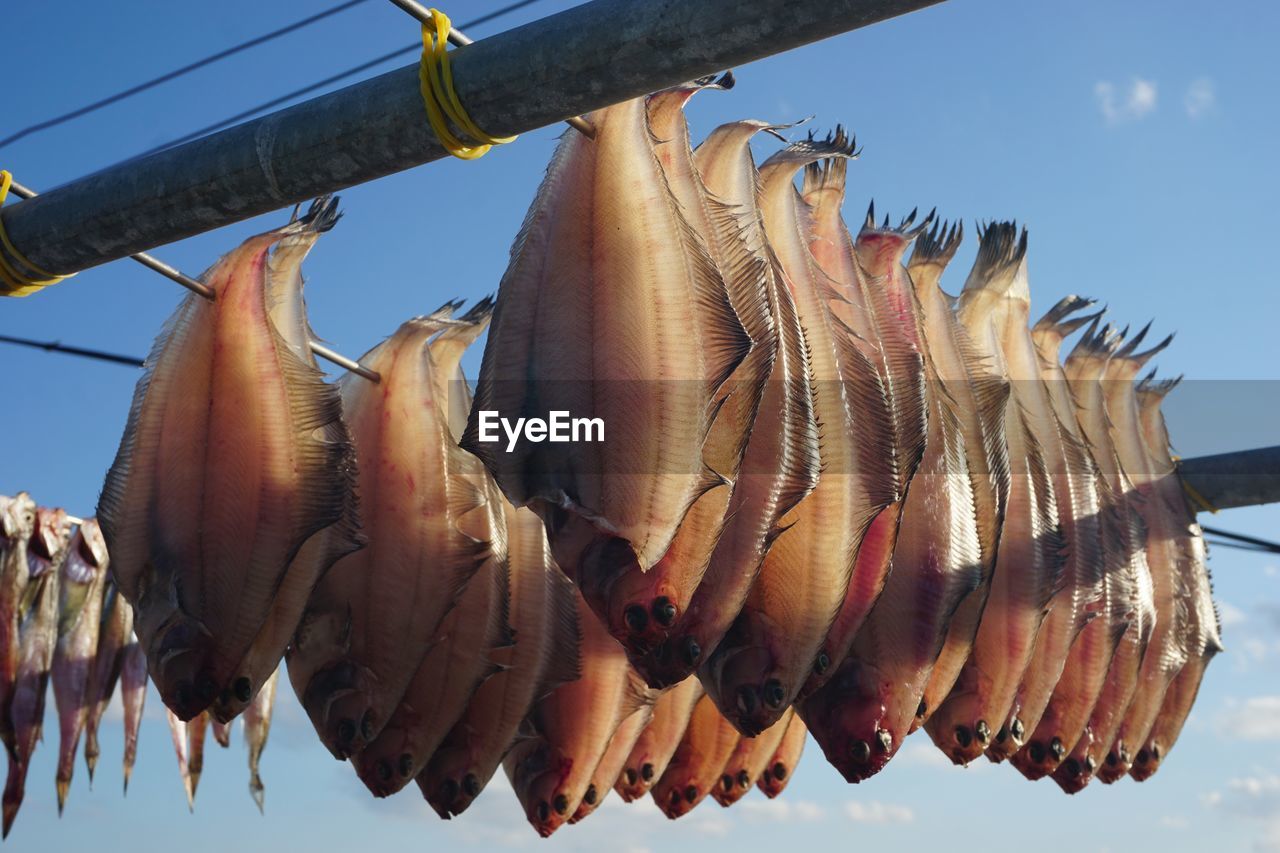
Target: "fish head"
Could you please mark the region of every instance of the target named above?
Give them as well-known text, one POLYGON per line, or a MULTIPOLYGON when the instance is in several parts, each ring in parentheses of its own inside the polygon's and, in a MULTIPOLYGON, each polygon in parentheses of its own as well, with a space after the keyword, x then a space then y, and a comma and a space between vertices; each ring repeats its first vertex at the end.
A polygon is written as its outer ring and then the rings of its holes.
POLYGON ((440 817, 446 819, 462 814, 483 790, 487 781, 487 775, 476 766, 471 750, 462 745, 455 745, 446 743, 434 753, 427 767, 418 775, 417 780, 425 798, 440 817))
POLYGON ((972 680, 962 673, 961 678, 945 702, 940 705, 930 718, 926 728, 937 747, 956 764, 966 765, 982 755, 992 741, 995 733, 986 717, 984 694, 972 680))
POLYGON ((1142 747, 1138 749, 1128 770, 1130 776, 1139 782, 1149 780, 1158 770, 1167 750, 1157 737, 1149 737, 1142 747))
POLYGON ((26 492, 19 492, 16 496, 9 498, 0 498, 0 533, 4 538, 15 542, 29 540, 34 531, 37 516, 35 503, 26 492))
POLYGON ((588 786, 576 810, 568 822, 572 824, 576 824, 587 817, 597 809, 607 793, 607 788, 603 793, 593 781, 588 786))
POLYGON ((709 793, 686 767, 669 767, 652 791, 653 799, 663 813, 670 819, 674 820, 688 813, 709 793))
MULTIPOLYGON (((823 750, 828 762, 850 783, 861 782, 881 771, 893 756, 906 736, 915 708, 902 707, 904 699, 895 696, 893 682, 884 678, 876 668, 856 658, 847 659, 824 687, 804 700, 802 705, 805 723, 823 750)), ((906 699, 909 703, 918 704, 918 699, 906 699)))
MULTIPOLYGON (((1137 758, 1137 751, 1133 750, 1118 737, 1098 764, 1096 771, 1097 778, 1105 784, 1112 784, 1124 778, 1136 764, 1137 758)), ((1068 765, 1070 758, 1062 764, 1068 765)), ((1151 756, 1147 754, 1148 764, 1151 756)))
POLYGON ((96 519, 88 518, 80 526, 79 556, 89 565, 100 570, 105 569, 109 560, 106 543, 100 527, 96 519))
POLYGON ((639 563, 632 547, 620 537, 596 537, 582 553, 576 576, 584 598, 610 632, 631 654, 642 656, 662 643, 688 601, 690 591, 678 589, 673 572, 661 570, 660 564, 646 571, 639 563))
POLYGON ((342 760, 360 752, 377 735, 385 721, 377 720, 370 699, 375 678, 371 672, 351 659, 344 657, 318 670, 309 681, 303 695, 303 703, 322 741, 335 757, 342 760))
POLYGON ((413 736, 417 715, 409 711, 402 705, 373 741, 351 756, 350 760, 360 779, 375 797, 386 797, 398 792, 414 778, 430 756, 422 755, 413 736))
POLYGON ((757 785, 768 798, 773 799, 782 793, 790 779, 794 767, 788 767, 784 761, 774 759, 762 772, 757 785))
POLYGON ((636 749, 628 758, 615 785, 615 789, 624 802, 630 802, 638 800, 646 794, 657 781, 656 765, 651 749, 636 749))
POLYGON ((723 807, 730 807, 749 791, 754 781, 750 771, 742 763, 738 762, 725 767, 718 782, 712 789, 710 793, 717 803, 723 807))
POLYGON ((742 733, 749 736, 756 736, 777 722, 790 705, 800 685, 795 683, 776 664, 772 651, 763 644, 749 643, 725 649, 723 642, 707 668, 715 689, 709 690, 722 714, 742 733))
POLYGON ((566 783, 573 763, 571 759, 561 756, 544 742, 539 741, 534 745, 523 750, 511 774, 513 786, 525 811, 527 820, 541 837, 547 838, 568 821, 571 807, 575 808, 582 796, 573 796, 566 783))
POLYGON ((155 586, 145 590, 137 611, 139 637, 147 638, 146 657, 149 672, 165 705, 181 720, 189 721, 204 711, 217 696, 218 688, 212 672, 213 638, 202 623, 186 615, 180 608, 170 603, 168 607, 152 603, 157 591, 155 586), (158 625, 147 624, 154 620, 161 620, 158 625))
MULTIPOLYGON (((1045 736, 1037 731, 1010 759, 1015 768, 1027 779, 1034 781, 1054 773, 1063 763, 1065 754, 1062 748, 1063 739, 1057 735, 1045 736)), ((1074 756, 1070 759, 1079 763, 1084 760, 1082 756, 1074 756)))
POLYGON ((36 511, 35 524, 29 542, 29 556, 35 559, 33 566, 33 576, 56 567, 70 537, 70 528, 65 511, 60 508, 54 509, 39 507, 36 511))
POLYGON ((228 724, 242 713, 252 704, 265 680, 250 672, 241 672, 233 675, 229 682, 221 688, 216 698, 208 709, 214 720, 221 724, 228 724))
MULTIPOLYGON (((1062 790, 1069 794, 1076 794, 1085 788, 1097 773, 1100 763, 1093 754, 1097 750, 1082 743, 1077 745, 1076 749, 1052 771, 1052 777, 1062 790)), ((1087 741, 1091 739, 1087 735, 1080 740, 1087 741)), ((1114 760, 1119 756, 1112 756, 1114 760)))

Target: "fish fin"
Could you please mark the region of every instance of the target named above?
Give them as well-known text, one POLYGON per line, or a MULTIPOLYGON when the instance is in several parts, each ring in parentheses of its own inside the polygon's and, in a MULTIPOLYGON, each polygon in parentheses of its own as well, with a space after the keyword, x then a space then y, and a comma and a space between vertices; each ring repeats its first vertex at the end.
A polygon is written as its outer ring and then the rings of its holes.
MULTIPOLYGON (((872 517, 882 508, 898 499, 900 493, 899 472, 897 463, 892 406, 888 392, 873 364, 855 343, 852 335, 836 333, 835 337, 839 367, 844 390, 849 399, 849 406, 860 433, 873 437, 859 444, 860 467, 865 471, 861 478, 867 485, 872 517)), ((869 517, 860 523, 869 523, 869 517)))
POLYGON ((935 219, 930 230, 922 233, 917 237, 908 265, 908 269, 925 264, 933 264, 944 267, 952 260, 963 240, 963 223, 960 219, 949 225, 945 220, 935 219))
POLYGON ((577 680, 581 675, 581 656, 582 634, 577 603, 578 593, 575 586, 553 563, 546 570, 550 616, 548 628, 551 638, 549 657, 540 676, 539 696, 546 695, 561 684, 577 680))
POLYGON ((1024 227, 1019 234, 1017 222, 994 222, 978 226, 979 247, 976 259, 963 288, 967 291, 986 289, 1001 293, 1006 292, 1013 286, 1017 270, 1026 256, 1028 235, 1024 227))
MULTIPOLYGON (((786 397, 785 405, 791 422, 788 426, 785 451, 779 461, 780 481, 776 512, 779 519, 800 503, 817 485, 821 469, 819 433, 815 415, 810 351, 789 292, 781 283, 781 272, 777 271, 778 287, 774 290, 780 321, 779 354, 790 365, 798 366, 800 375, 787 380, 783 390, 786 397)), ((780 535, 783 530, 779 529, 772 536, 780 535)))
POLYGON ((1027 443, 1027 468, 1031 481, 1032 492, 1036 497, 1032 529, 1035 550, 1038 554, 1037 562, 1045 567, 1045 574, 1041 588, 1041 599, 1036 603, 1039 608, 1047 608, 1052 600, 1065 586, 1068 580, 1066 569, 1067 546, 1061 530, 1051 479, 1043 448, 1031 430, 1029 416, 1018 406, 1017 416, 1021 419, 1024 438, 1027 443))
POLYGON ((761 166, 762 170, 770 166, 780 166, 786 163, 796 170, 823 159, 857 159, 861 153, 856 144, 856 137, 851 134, 847 134, 843 126, 837 125, 836 129, 823 139, 817 139, 814 133, 810 132, 807 139, 795 142, 770 156, 761 166))

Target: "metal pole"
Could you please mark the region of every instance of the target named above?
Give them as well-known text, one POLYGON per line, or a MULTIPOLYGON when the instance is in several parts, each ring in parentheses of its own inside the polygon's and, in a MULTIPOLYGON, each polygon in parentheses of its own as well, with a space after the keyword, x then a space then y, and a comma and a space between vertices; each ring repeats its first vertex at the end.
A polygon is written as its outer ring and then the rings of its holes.
POLYGON ((1215 510, 1280 502, 1280 446, 1271 447, 1181 460, 1178 464, 1178 471, 1184 481, 1215 510))
MULTIPOLYGON (((445 157, 425 118, 414 64, 221 132, 77 180, 0 212, 13 243, 37 266, 57 274, 68 274, 445 157)), ((595 109, 939 3, 942 0, 594 0, 561 13, 457 49, 451 57, 458 94, 477 124, 493 135, 514 135, 569 119, 595 109)))

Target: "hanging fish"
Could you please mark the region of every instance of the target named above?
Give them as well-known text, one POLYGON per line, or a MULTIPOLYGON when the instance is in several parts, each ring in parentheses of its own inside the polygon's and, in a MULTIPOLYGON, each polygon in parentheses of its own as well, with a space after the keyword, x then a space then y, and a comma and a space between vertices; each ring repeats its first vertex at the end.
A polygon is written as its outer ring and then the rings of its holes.
MULTIPOLYGON (((1036 644, 1008 714, 986 752, 988 759, 1001 762, 1018 751, 1038 725, 1073 648, 1084 628, 1103 612, 1105 562, 1101 532, 1100 505, 1089 447, 1064 425, 1043 378, 1040 356, 1030 330, 1030 297, 1025 255, 999 312, 1001 355, 1014 388, 1014 399, 1025 412, 1035 440, 1044 453, 1065 548, 1062 586, 1049 604, 1049 610, 1036 635, 1036 644)), ((1080 301, 1070 299, 1060 305, 1065 310, 1075 310, 1080 301)))
POLYGON ((651 718, 623 763, 614 788, 625 802, 633 802, 643 797, 664 773, 682 739, 695 706, 705 692, 696 676, 689 676, 684 681, 662 693, 656 701, 651 718))
MULTIPOLYGON (((647 100, 648 131, 656 141, 654 148, 662 173, 701 251, 706 251, 723 278, 730 306, 750 339, 750 349, 718 391, 713 403, 715 412, 703 445, 702 461, 706 467, 729 483, 737 479, 747 443, 775 357, 777 338, 766 292, 767 260, 748 243, 740 213, 710 195, 695 164, 683 108, 689 97, 702 88, 727 86, 710 78, 653 94, 647 100)), ((647 664, 649 658, 671 654, 666 642, 687 610, 705 574, 724 526, 733 487, 726 485, 706 490, 690 507, 669 547, 655 565, 647 567, 631 561, 584 564, 576 580, 587 601, 637 663, 647 664)), ((685 650, 680 655, 687 672, 693 671, 685 650)))
POLYGON ((104 584, 108 569, 106 546, 96 520, 86 518, 73 536, 59 571, 59 619, 57 640, 51 670, 54 697, 59 720, 60 748, 56 776, 58 811, 62 812, 70 786, 80 739, 92 700, 89 691, 98 646, 104 584))
POLYGON ((1168 487, 1156 473, 1143 435, 1134 383, 1145 364, 1172 342, 1172 335, 1144 351, 1136 351, 1148 331, 1149 325, 1112 353, 1103 366, 1100 378, 1110 432, 1122 467, 1132 483, 1137 496, 1130 502, 1140 517, 1146 532, 1145 550, 1152 577, 1157 611, 1156 625, 1143 661, 1139 685, 1111 748, 1120 761, 1100 767, 1098 777, 1105 783, 1112 783, 1127 774, 1147 740, 1170 684, 1192 656, 1200 656, 1204 647, 1188 648, 1195 581, 1188 550, 1180 546, 1186 535, 1187 521, 1180 489, 1169 500, 1168 487))
POLYGON ((194 810, 194 801, 203 770, 204 754, 204 749, 209 729, 210 718, 207 712, 203 712, 194 719, 188 722, 186 726, 188 741, 188 757, 187 772, 189 807, 194 810))
POLYGON ((231 727, 231 723, 221 723, 216 720, 211 718, 210 723, 210 728, 216 743, 223 748, 230 748, 231 727))
MULTIPOLYGON (((768 307, 776 339, 775 352, 714 551, 688 604, 665 629, 665 639, 643 656, 633 652, 630 659, 651 685, 666 686, 681 684, 718 645, 740 612, 770 546, 786 529, 780 520, 816 486, 819 471, 818 430, 813 410, 813 393, 803 332, 779 263, 768 244, 757 200, 758 175, 748 142, 758 131, 775 132, 774 127, 758 121, 743 121, 720 126, 697 150, 694 162, 713 198, 737 210, 738 238, 749 254, 763 260, 768 307)), ((765 348, 757 346, 739 368, 744 372, 765 348)))
POLYGON ((581 677, 563 684, 535 704, 519 740, 503 760, 505 770, 528 821, 541 836, 549 837, 575 813, 583 800, 595 770, 619 726, 640 707, 653 704, 655 696, 629 664, 623 649, 602 627, 579 595, 575 602, 581 633, 580 661, 581 677))
POLYGON ((1155 480, 1153 491, 1159 494, 1177 523, 1175 536, 1191 597, 1191 606, 1188 613, 1188 661, 1171 684, 1145 743, 1138 751, 1129 773, 1136 781, 1144 781, 1154 775, 1174 745, 1194 703, 1208 663, 1223 649, 1220 620, 1212 595, 1212 583, 1206 560, 1206 546, 1194 513, 1188 505, 1170 453, 1170 441, 1161 408, 1164 399, 1181 379, 1156 381, 1152 375, 1140 381, 1136 388, 1143 438, 1150 459, 1155 480))
POLYGON ((473 326, 450 317, 457 304, 451 303, 432 314, 405 322, 392 336, 361 358, 361 363, 381 373, 382 381, 375 386, 352 374, 340 380, 344 412, 360 458, 359 486, 367 547, 338 561, 314 590, 288 654, 288 676, 324 745, 339 759, 357 753, 376 737, 398 705, 438 630, 472 577, 496 553, 490 540, 488 499, 469 472, 479 468, 474 459, 457 446, 449 424, 448 376, 441 379, 428 342, 451 325, 473 326))
MULTIPOLYGON (((1024 738, 1025 744, 1010 760, 1025 777, 1036 780, 1052 773, 1075 746, 1106 682, 1107 674, 1121 640, 1135 618, 1133 603, 1135 577, 1127 553, 1115 534, 1121 525, 1116 518, 1116 507, 1079 424, 1076 401, 1071 392, 1060 361, 1063 339, 1100 314, 1070 319, 1070 315, 1087 307, 1091 301, 1069 296, 1053 307, 1031 330, 1039 358, 1040 373, 1065 436, 1069 434, 1074 445, 1086 448, 1072 483, 1097 504, 1098 557, 1103 562, 1099 615, 1087 624, 1072 645, 1067 661, 1036 727, 1024 738)), ((1078 532, 1082 534, 1087 530, 1087 520, 1078 532)))
POLYGON ((48 683, 58 637, 59 569, 67 551, 70 529, 65 510, 39 507, 27 551, 29 577, 19 609, 22 618, 19 627, 19 660, 9 708, 9 718, 13 728, 13 742, 3 800, 3 837, 7 837, 24 798, 26 777, 36 745, 41 740, 48 683))
MULTIPOLYGON (((832 765, 850 782, 859 782, 880 771, 896 753, 910 730, 955 610, 985 580, 973 490, 961 421, 954 401, 946 393, 931 358, 926 358, 927 445, 902 502, 883 511, 863 544, 859 559, 882 544, 875 540, 876 528, 887 515, 893 518, 892 535, 887 534, 892 569, 882 593, 832 677, 798 704, 798 711, 832 765)), ((916 298, 904 273, 884 275, 874 286, 884 286, 890 303, 910 306, 916 298)), ((890 243, 895 232, 877 228, 874 239, 881 244, 890 243)), ((927 354, 919 329, 904 330, 927 354)), ((907 320, 915 324, 915 309, 909 308, 907 320)))
POLYGON ((563 137, 519 234, 500 291, 463 446, 482 459, 507 497, 517 506, 529 506, 544 519, 557 564, 573 578, 608 576, 633 563, 645 572, 665 555, 691 504, 726 480, 703 463, 703 448, 722 385, 750 350, 751 340, 733 311, 723 278, 678 206, 654 153, 643 97, 592 113, 593 140, 575 132, 563 137), (549 418, 554 410, 603 424, 602 440, 568 442, 517 440, 511 448, 490 439, 499 431, 490 419, 549 418), (490 430, 481 429, 482 412, 490 430))
POLYGON ((37 510, 35 503, 27 492, 19 492, 15 497, 0 497, 0 736, 11 756, 14 751, 13 728, 9 711, 21 653, 19 629, 22 621, 21 605, 29 579, 28 546, 35 530, 37 510))
POLYGON ((1049 747, 1059 762, 1052 777, 1065 792, 1076 793, 1086 786, 1105 761, 1114 768, 1119 766, 1128 748, 1110 749, 1136 692, 1158 615, 1153 574, 1148 564, 1145 547, 1146 533, 1141 518, 1133 504, 1136 494, 1118 456, 1109 426, 1101 378, 1107 361, 1120 343, 1117 335, 1108 330, 1099 330, 1096 317, 1064 362, 1064 373, 1077 407, 1077 419, 1101 472, 1103 507, 1102 530, 1106 552, 1115 554, 1124 571, 1108 570, 1121 584, 1120 598, 1128 601, 1132 616, 1109 667, 1104 685, 1072 750, 1049 747))
POLYGON ((221 259, 203 278, 218 296, 212 302, 192 293, 173 315, 156 341, 137 389, 120 448, 105 482, 97 514, 112 557, 112 576, 135 610, 135 626, 163 701, 183 719, 191 720, 225 692, 247 703, 256 688, 239 667, 272 613, 278 591, 298 565, 294 559, 308 538, 336 524, 341 531, 308 569, 315 580, 337 557, 358 547, 352 491, 355 477, 352 445, 341 419, 341 400, 307 353, 311 335, 301 306, 301 277, 275 268, 292 261, 338 220, 336 199, 319 199, 305 217, 249 240, 221 259), (282 256, 275 262, 268 254, 277 243, 282 256))
POLYGON ((877 372, 889 412, 878 436, 863 433, 860 438, 879 447, 891 465, 893 500, 879 509, 859 545, 851 586, 800 697, 806 697, 822 686, 848 654, 857 633, 875 603, 889 572, 907 489, 922 459, 928 427, 923 344, 917 325, 915 300, 902 259, 915 237, 928 226, 933 214, 914 229, 915 212, 898 229, 876 226, 873 206, 855 242, 840 213, 845 198, 847 159, 835 158, 806 165, 802 193, 812 213, 811 252, 842 298, 831 301, 833 315, 856 335, 855 340, 877 372))
POLYGON ((809 216, 793 183, 795 173, 813 161, 853 155, 853 145, 839 132, 828 140, 796 143, 772 156, 761 168, 761 205, 766 232, 780 261, 804 331, 814 384, 814 414, 821 427, 820 458, 823 473, 815 489, 780 521, 791 530, 773 542, 741 613, 712 655, 699 667, 700 678, 719 709, 744 734, 755 735, 772 725, 790 705, 820 660, 823 643, 853 583, 867 601, 875 598, 885 578, 856 576, 853 568, 860 541, 875 515, 896 497, 890 449, 877 442, 890 421, 889 404, 877 372, 855 343, 853 334, 832 314, 831 303, 841 298, 810 253, 809 216))
POLYGON ((443 819, 464 812, 488 783, 517 736, 521 724, 535 701, 560 685, 578 678, 579 629, 574 588, 552 560, 542 523, 529 509, 516 509, 508 504, 505 508, 511 586, 510 619, 515 642, 510 648, 493 651, 494 663, 503 667, 480 686, 465 710, 416 780, 424 796, 443 819))
POLYGON ((723 768, 733 753, 741 736, 730 721, 723 716, 709 696, 703 696, 695 706, 684 735, 664 773, 652 789, 653 800, 668 818, 674 820, 686 814, 699 804, 720 782, 723 768))
POLYGON ((97 644, 89 679, 87 696, 88 704, 85 732, 84 757, 91 785, 99 755, 98 728, 112 697, 123 666, 124 652, 132 634, 133 611, 107 575, 97 644))
POLYGON ((639 708, 623 721, 610 739, 608 747, 594 770, 581 802, 568 823, 574 824, 580 822, 596 810, 608 795, 643 731, 651 720, 654 712, 653 706, 647 705, 639 708))
POLYGON ((737 746, 724 766, 719 784, 712 789, 711 795, 723 807, 731 806, 747 793, 762 777, 768 763, 774 756, 789 727, 794 711, 790 708, 774 725, 756 737, 741 736, 737 746))
POLYGON ((278 668, 262 687, 243 715, 244 731, 244 739, 248 749, 249 777, 249 790, 261 814, 264 812, 265 788, 260 775, 261 756, 267 742, 270 729, 279 674, 278 668))
POLYGON ((121 653, 120 691, 123 709, 124 748, 123 753, 123 789, 126 794, 133 767, 136 760, 138 737, 146 698, 147 672, 145 655, 135 635, 121 653))
POLYGON ((918 300, 926 345, 942 393, 955 402, 953 410, 960 420, 975 514, 976 531, 981 552, 981 580, 955 610, 909 731, 918 729, 949 693, 969 657, 990 589, 1010 485, 1010 470, 1004 427, 1010 385, 989 358, 983 356, 953 312, 954 297, 940 289, 940 277, 964 238, 961 223, 948 230, 938 225, 918 238, 907 270, 918 300))
POLYGON ((181 719, 170 709, 166 707, 165 713, 178 766, 179 773, 189 810, 193 812, 194 808, 194 793, 190 772, 190 746, 189 729, 191 725, 199 725, 204 715, 199 715, 190 723, 181 719))
MULTIPOLYGON (((1044 450, 1033 427, 1029 401, 1022 400, 1014 382, 1006 415, 1005 428, 1011 472, 1011 485, 991 587, 971 653, 947 699, 930 716, 925 726, 936 746, 956 764, 968 764, 991 745, 999 727, 1008 718, 1049 604, 1064 583, 1063 552, 1056 503, 1044 450)), ((1019 298, 1026 285, 1025 271, 1026 231, 1020 235, 1013 223, 994 223, 981 232, 978 255, 961 295, 957 313, 977 349, 1008 379, 1011 372, 1002 347, 1002 317, 1010 300, 1019 298)))
POLYGON ((801 756, 808 732, 800 716, 797 714, 792 716, 782 740, 756 783, 758 788, 771 799, 780 795, 792 778, 801 756))

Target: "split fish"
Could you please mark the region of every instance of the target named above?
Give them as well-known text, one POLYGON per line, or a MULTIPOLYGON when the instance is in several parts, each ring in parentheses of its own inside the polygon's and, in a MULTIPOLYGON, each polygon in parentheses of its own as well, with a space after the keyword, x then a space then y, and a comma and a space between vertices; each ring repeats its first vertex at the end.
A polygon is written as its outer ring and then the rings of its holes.
POLYGON ((652 790, 653 800, 669 819, 677 819, 692 810, 719 784, 723 769, 733 753, 741 736, 732 723, 723 716, 709 696, 705 695, 696 704, 682 739, 666 769, 652 790))
POLYGON ((98 640, 88 687, 88 710, 85 728, 84 757, 91 784, 100 752, 98 730, 121 674, 125 649, 132 635, 133 610, 108 577, 105 586, 98 640))
POLYGON ((721 807, 729 807, 743 797, 761 778, 769 761, 773 758, 794 716, 794 709, 789 709, 774 725, 756 737, 741 736, 737 746, 723 768, 719 784, 710 792, 721 807))
POLYGON ((138 739, 146 697, 147 671, 145 655, 135 635, 121 652, 120 690, 123 709, 123 789, 126 794, 136 758, 138 739))
POLYGON ((278 668, 262 687, 243 714, 244 739, 248 749, 249 777, 249 790, 260 812, 264 812, 265 788, 260 775, 261 756, 266 744, 269 734, 279 676, 278 668))
POLYGON ((800 716, 796 713, 791 719, 780 743, 766 765, 756 785, 770 800, 780 795, 792 778, 799 762, 807 737, 808 732, 800 716))
POLYGON ((22 620, 21 605, 29 579, 28 550, 36 525, 37 507, 27 492, 18 492, 16 496, 0 498, 0 735, 10 756, 14 751, 13 731, 9 710, 21 654, 19 630, 22 620))
POLYGON ((568 820, 571 824, 579 822, 594 812, 607 797, 638 740, 653 716, 653 706, 646 705, 639 708, 622 722, 610 740, 608 747, 598 763, 581 801, 573 816, 568 820))
POLYGON ((614 787, 625 802, 633 802, 643 797, 664 773, 682 739, 695 706, 705 692, 696 676, 689 676, 684 681, 662 693, 656 701, 652 716, 624 762, 614 787))

